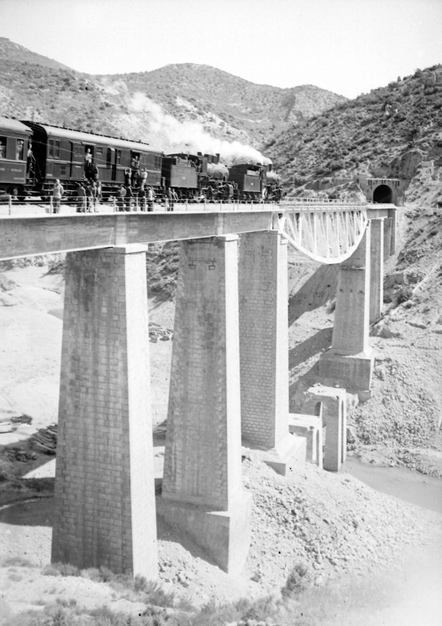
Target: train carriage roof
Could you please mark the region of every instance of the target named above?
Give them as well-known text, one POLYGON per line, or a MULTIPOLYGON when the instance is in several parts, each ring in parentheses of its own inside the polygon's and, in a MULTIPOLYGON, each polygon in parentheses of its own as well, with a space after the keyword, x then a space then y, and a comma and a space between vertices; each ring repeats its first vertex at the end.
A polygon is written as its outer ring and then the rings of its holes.
POLYGON ((22 123, 17 120, 4 117, 0 115, 0 133, 3 131, 17 133, 26 134, 24 135, 29 135, 33 132, 29 127, 22 123))
POLYGON ((73 130, 64 128, 41 124, 32 123, 32 127, 41 129, 45 131, 48 137, 60 139, 65 139, 86 145, 93 144, 103 145, 107 147, 116 148, 123 148, 138 152, 162 154, 162 150, 156 149, 145 143, 127 140, 73 130))

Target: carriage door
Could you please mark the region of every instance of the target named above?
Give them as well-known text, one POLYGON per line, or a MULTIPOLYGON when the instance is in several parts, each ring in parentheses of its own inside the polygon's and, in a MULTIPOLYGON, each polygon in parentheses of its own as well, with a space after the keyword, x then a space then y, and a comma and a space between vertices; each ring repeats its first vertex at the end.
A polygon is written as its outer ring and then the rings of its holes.
POLYGON ((70 142, 71 150, 71 170, 70 175, 71 179, 79 180, 83 179, 84 175, 83 160, 83 152, 82 145, 74 142, 70 142))
POLYGON ((113 157, 114 148, 107 148, 106 153, 106 180, 114 181, 116 180, 115 173, 115 165, 113 157))
POLYGON ((118 180, 117 173, 118 167, 121 163, 121 150, 117 149, 115 149, 115 156, 113 168, 112 173, 112 178, 113 182, 118 180))

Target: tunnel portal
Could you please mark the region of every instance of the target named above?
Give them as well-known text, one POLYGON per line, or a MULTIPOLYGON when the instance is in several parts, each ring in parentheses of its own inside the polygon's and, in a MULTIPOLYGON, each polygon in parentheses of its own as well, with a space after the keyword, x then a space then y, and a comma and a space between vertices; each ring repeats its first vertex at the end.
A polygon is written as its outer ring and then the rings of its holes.
POLYGON ((393 203, 393 193, 391 188, 385 184, 381 184, 374 190, 373 195, 373 203, 393 203))

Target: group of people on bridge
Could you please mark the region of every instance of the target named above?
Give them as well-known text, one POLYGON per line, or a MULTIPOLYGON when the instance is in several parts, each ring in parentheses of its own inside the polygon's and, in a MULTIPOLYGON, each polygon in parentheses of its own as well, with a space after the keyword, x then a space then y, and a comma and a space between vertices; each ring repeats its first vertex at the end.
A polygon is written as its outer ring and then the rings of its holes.
MULTIPOLYGON (((76 205, 76 213, 89 213, 96 212, 97 205, 101 202, 102 196, 101 185, 100 181, 86 181, 77 183, 75 193, 73 199, 76 205)), ((56 179, 53 186, 51 196, 51 201, 52 213, 56 214, 60 213, 61 201, 65 193, 65 190, 59 179, 56 179)))
POLYGON ((146 186, 145 184, 141 187, 134 188, 129 184, 122 184, 118 191, 116 200, 117 210, 120 212, 130 212, 134 206, 139 207, 141 211, 146 211, 150 212, 153 211, 154 201, 156 196, 155 191, 152 186, 146 186))

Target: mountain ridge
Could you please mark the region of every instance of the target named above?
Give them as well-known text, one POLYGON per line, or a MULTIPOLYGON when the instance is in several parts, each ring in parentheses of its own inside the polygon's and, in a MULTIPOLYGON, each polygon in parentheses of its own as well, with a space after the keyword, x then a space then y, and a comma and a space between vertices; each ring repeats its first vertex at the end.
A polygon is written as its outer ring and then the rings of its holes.
POLYGON ((436 65, 402 78, 342 103, 298 125, 291 125, 284 134, 276 134, 264 148, 280 170, 288 188, 297 191, 325 189, 328 181, 332 187, 335 180, 360 174, 383 178, 403 178, 411 180, 418 174, 422 163, 433 161, 433 180, 439 180, 442 174, 442 65, 436 65))
POLYGON ((0 42, 0 111, 2 115, 75 128, 86 131, 121 136, 128 139, 140 139, 168 150, 178 148, 176 136, 184 149, 194 137, 206 143, 203 149, 211 150, 209 137, 227 143, 237 142, 258 149, 276 133, 284 130, 290 123, 298 123, 340 102, 346 101, 344 97, 310 85, 290 88, 282 88, 256 84, 208 65, 190 64, 171 64, 148 72, 108 75, 96 75, 81 73, 26 49, 4 38, 0 42))
POLYGON ((0 37, 0 57, 3 59, 10 59, 15 61, 26 62, 40 65, 52 68, 69 69, 72 69, 67 66, 55 60, 31 51, 21 45, 16 43, 5 37, 0 37))

